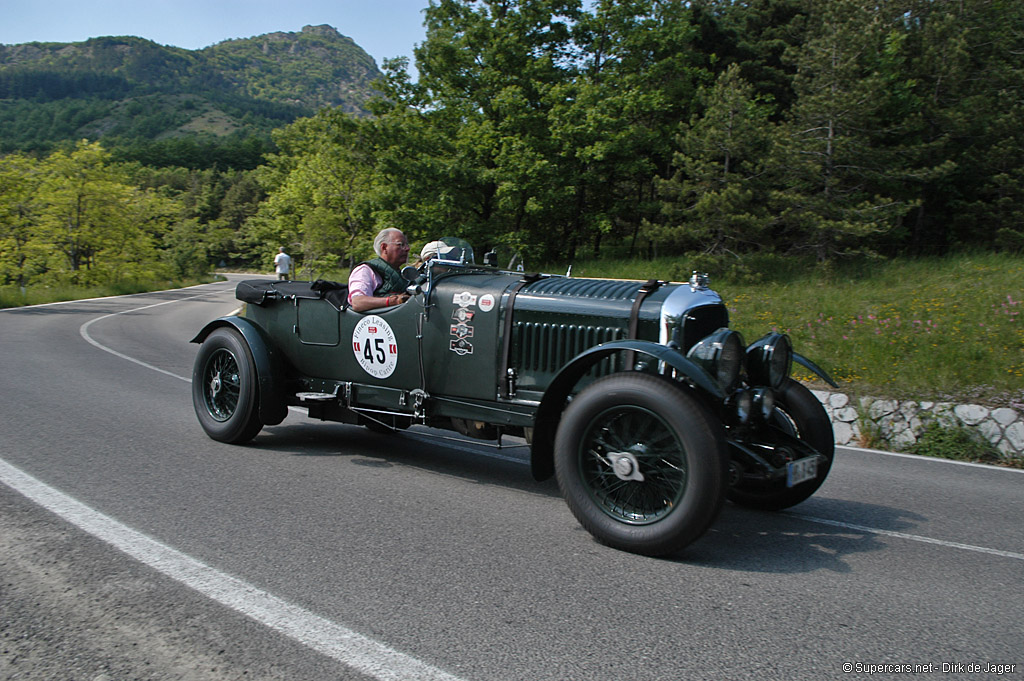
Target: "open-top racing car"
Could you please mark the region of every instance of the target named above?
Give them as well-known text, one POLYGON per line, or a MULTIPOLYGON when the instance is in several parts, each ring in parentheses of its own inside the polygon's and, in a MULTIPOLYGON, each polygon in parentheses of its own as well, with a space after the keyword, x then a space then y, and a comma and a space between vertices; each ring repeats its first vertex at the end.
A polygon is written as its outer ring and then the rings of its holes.
POLYGON ((503 435, 523 436, 530 443, 532 472, 539 481, 555 475, 566 502, 580 523, 602 543, 650 556, 675 552, 704 534, 726 500, 758 509, 783 509, 809 498, 825 480, 833 460, 834 442, 830 420, 812 392, 789 376, 795 360, 834 386, 827 373, 793 350, 788 336, 772 332, 748 345, 729 325, 728 310, 702 274, 686 282, 602 280, 506 271, 475 262, 470 245, 448 237, 449 254, 403 270, 412 298, 404 304, 359 314, 348 307, 346 285, 330 282, 243 281, 235 293, 246 304, 242 315, 214 319, 192 340, 200 345, 193 371, 193 403, 200 422, 211 438, 228 443, 247 443, 265 426, 281 423, 290 406, 306 408, 310 417, 389 430, 424 425, 500 442, 503 435))

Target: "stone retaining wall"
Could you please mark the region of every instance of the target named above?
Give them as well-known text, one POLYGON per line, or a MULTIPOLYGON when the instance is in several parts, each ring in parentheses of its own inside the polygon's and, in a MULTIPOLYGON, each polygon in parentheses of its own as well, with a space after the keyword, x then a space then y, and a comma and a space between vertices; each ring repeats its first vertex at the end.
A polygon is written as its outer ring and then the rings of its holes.
POLYGON ((862 435, 861 415, 866 416, 871 422, 875 431, 895 449, 902 450, 914 444, 925 425, 932 420, 948 427, 963 426, 978 432, 1007 458, 1024 458, 1024 415, 1011 408, 990 408, 979 405, 921 401, 903 401, 861 398, 855 404, 847 394, 822 391, 812 391, 824 406, 832 421, 836 444, 858 446, 862 435))

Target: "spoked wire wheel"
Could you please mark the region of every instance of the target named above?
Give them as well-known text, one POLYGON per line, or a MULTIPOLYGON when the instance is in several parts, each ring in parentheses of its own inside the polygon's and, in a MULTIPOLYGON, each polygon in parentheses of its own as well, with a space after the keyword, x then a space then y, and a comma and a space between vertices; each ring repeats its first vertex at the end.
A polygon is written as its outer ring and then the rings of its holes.
POLYGON ((704 533, 720 511, 724 499, 727 468, 724 433, 720 424, 693 396, 677 384, 659 376, 626 372, 598 379, 575 396, 565 410, 557 432, 555 444, 555 471, 562 493, 577 520, 601 542, 621 549, 652 556, 676 552, 704 533))
POLYGON ((639 525, 657 522, 673 511, 686 491, 688 466, 682 442, 662 418, 649 410, 629 405, 622 405, 602 411, 591 421, 580 441, 579 454, 579 469, 582 482, 597 506, 614 520, 639 525))
POLYGON ((226 421, 237 411, 240 392, 239 366, 233 355, 227 349, 219 348, 212 355, 206 364, 202 383, 203 393, 206 405, 211 417, 220 422, 226 421))

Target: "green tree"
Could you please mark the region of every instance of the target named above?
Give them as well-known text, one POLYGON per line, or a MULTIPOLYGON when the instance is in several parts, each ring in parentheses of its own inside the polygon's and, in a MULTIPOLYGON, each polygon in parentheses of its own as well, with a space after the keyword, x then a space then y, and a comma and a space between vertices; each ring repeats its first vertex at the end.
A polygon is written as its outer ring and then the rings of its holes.
POLYGON ((368 151, 363 137, 366 124, 338 110, 323 110, 314 117, 298 121, 275 136, 282 153, 273 155, 260 177, 269 196, 246 226, 250 238, 259 243, 287 245, 311 272, 335 265, 342 259, 356 260, 365 240, 373 229, 370 211, 373 204, 373 165, 366 160, 368 151))
POLYGON ((24 287, 33 273, 33 262, 39 255, 33 244, 32 236, 36 215, 39 209, 38 196, 40 174, 37 162, 20 154, 0 157, 0 284, 12 283, 24 287))
POLYGON ((679 138, 680 151, 675 154, 676 175, 661 184, 661 193, 665 198, 664 211, 670 220, 660 228, 651 228, 652 237, 688 250, 698 249, 710 254, 729 253, 734 255, 765 246, 766 232, 773 219, 766 209, 767 188, 763 182, 766 162, 776 131, 770 120, 773 107, 754 94, 753 86, 743 79, 738 64, 733 64, 720 75, 713 87, 702 89, 700 99, 704 111, 685 127, 679 138))
POLYGON ((868 0, 834 0, 828 3, 809 2, 807 41, 789 55, 798 69, 793 83, 798 98, 786 115, 787 134, 780 137, 773 158, 776 188, 770 198, 785 231, 781 238, 796 250, 811 250, 820 263, 870 246, 872 237, 888 232, 911 207, 910 203, 876 193, 887 157, 878 155, 872 143, 871 124, 876 118, 878 103, 885 100, 886 84, 876 68, 888 33, 884 15, 868 0))
POLYGON ((695 49, 700 37, 693 8, 686 3, 639 0, 617 2, 602 0, 578 24, 576 34, 581 67, 574 96, 559 107, 558 136, 563 142, 560 152, 579 168, 576 199, 585 191, 586 201, 574 204, 585 208, 587 220, 574 219, 569 223, 578 236, 581 222, 592 229, 594 253, 599 252, 601 240, 607 233, 634 253, 643 224, 658 224, 662 221, 658 182, 672 175, 673 141, 680 121, 687 120, 698 111, 696 94, 700 85, 710 79, 709 58, 695 49))
POLYGON ((1024 136, 1020 122, 1024 117, 1024 51, 1020 50, 1024 23, 1024 6, 1011 0, 915 0, 908 2, 898 24, 904 37, 899 55, 913 84, 906 95, 911 104, 901 127, 900 149, 912 169, 902 189, 920 200, 908 222, 910 246, 916 253, 973 243, 993 246, 1001 229, 1007 234, 1020 229, 1024 200, 1024 136))
POLYGON ((444 155, 433 160, 439 171, 440 210, 447 212, 446 222, 459 225, 479 245, 505 243, 520 246, 545 243, 550 237, 551 189, 558 186, 549 129, 550 92, 572 77, 570 25, 579 15, 580 0, 482 0, 442 0, 426 9, 427 40, 415 51, 420 77, 415 90, 416 98, 409 100, 427 125, 441 135, 432 139, 434 149, 444 155))
POLYGON ((73 284, 89 284, 145 275, 156 261, 154 238, 165 230, 176 209, 173 203, 130 185, 124 173, 108 164, 109 154, 99 144, 82 141, 72 152, 56 151, 42 164, 42 178, 39 185, 40 206, 32 234, 33 244, 47 254, 47 277, 64 279, 73 284))
POLYGON ((786 54, 800 49, 806 38, 808 12, 811 6, 806 0, 747 0, 743 2, 732 0, 695 0, 695 4, 716 21, 718 44, 704 42, 704 50, 718 57, 716 68, 724 69, 733 64, 737 64, 745 81, 751 84, 758 96, 776 105, 775 115, 780 116, 791 107, 796 98, 793 82, 796 69, 792 59, 787 59, 786 54))

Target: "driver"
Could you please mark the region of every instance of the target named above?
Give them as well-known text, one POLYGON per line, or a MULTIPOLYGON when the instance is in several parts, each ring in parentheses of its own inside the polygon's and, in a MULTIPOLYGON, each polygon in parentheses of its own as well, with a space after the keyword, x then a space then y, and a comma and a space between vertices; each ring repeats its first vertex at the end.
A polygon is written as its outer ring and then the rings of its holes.
POLYGON ((402 304, 410 298, 405 291, 408 284, 401 276, 399 269, 408 259, 409 243, 402 231, 392 228, 385 228, 379 232, 374 241, 374 250, 378 257, 359 264, 350 272, 348 301, 353 311, 362 312, 402 304))

